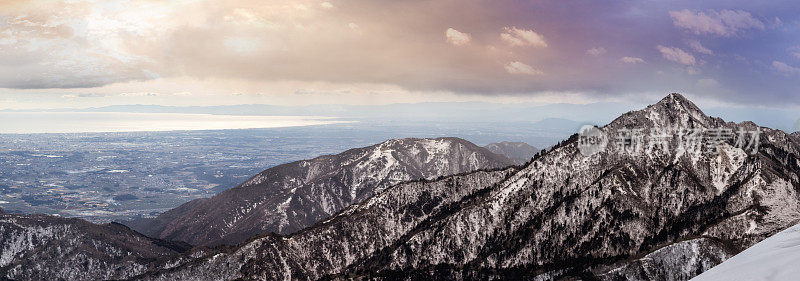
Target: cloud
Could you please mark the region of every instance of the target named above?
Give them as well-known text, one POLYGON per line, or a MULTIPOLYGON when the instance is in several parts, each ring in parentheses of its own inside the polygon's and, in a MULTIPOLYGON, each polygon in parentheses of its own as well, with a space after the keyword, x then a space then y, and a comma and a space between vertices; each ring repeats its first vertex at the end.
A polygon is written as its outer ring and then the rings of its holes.
POLYGON ((606 49, 602 47, 593 47, 595 48, 588 49, 586 52, 586 54, 594 56, 598 56, 606 53, 606 49))
POLYGON ((695 12, 686 9, 679 11, 670 11, 669 13, 673 20, 674 25, 690 31, 698 35, 705 34, 709 34, 727 37, 733 36, 746 29, 765 29, 765 24, 752 16, 749 12, 738 10, 722 10, 720 11, 710 10, 706 12, 695 12))
POLYGON ((223 45, 230 50, 238 54, 245 55, 251 55, 257 52, 260 48, 261 43, 260 40, 255 39, 247 37, 228 37, 223 40, 223 45))
POLYGON ((329 9, 334 7, 334 5, 329 2, 323 2, 319 5, 324 8, 329 9))
POLYGON ((0 46, 0 87, 23 89, 68 88, 87 88, 134 80, 146 80, 159 75, 157 70, 152 69, 154 60, 146 54, 150 42, 170 31, 172 27, 158 24, 165 22, 170 11, 176 7, 174 3, 166 2, 155 5, 140 5, 127 2, 109 3, 109 7, 84 1, 60 1, 26 2, 20 1, 11 5, 0 8, 0 37, 5 38, 0 46))
POLYGON ((689 42, 689 46, 697 52, 700 53, 709 55, 713 55, 714 54, 713 51, 703 46, 699 41, 694 40, 689 42))
POLYGON ((800 59, 800 46, 795 46, 788 48, 788 50, 792 56, 793 56, 798 59, 800 59))
POLYGON ((539 34, 532 30, 520 29, 516 27, 505 27, 504 31, 501 35, 501 39, 512 46, 526 46, 543 47, 547 47, 548 45, 545 41, 542 35, 539 34))
POLYGON ((448 28, 445 33, 446 39, 446 41, 454 45, 459 46, 465 45, 469 43, 471 39, 471 37, 469 34, 461 32, 452 28, 448 28))
POLYGON ((518 61, 514 61, 508 63, 503 66, 508 73, 513 74, 539 75, 543 74, 543 72, 532 67, 531 66, 518 61))
POLYGON ((702 78, 704 79, 699 79, 696 84, 697 87, 702 88, 708 89, 710 88, 714 88, 719 86, 719 84, 716 80, 709 78, 702 78))
POLYGON ((631 64, 644 63, 645 63, 644 59, 637 57, 632 57, 626 56, 619 59, 622 62, 631 64))
MULTIPOLYGON (((140 97, 142 102, 177 99, 169 93, 188 91, 202 97, 205 87, 178 88, 163 82, 181 78, 206 86, 217 81, 239 81, 240 87, 221 87, 220 93, 240 92, 249 96, 286 81, 299 85, 283 89, 287 94, 299 89, 318 89, 308 84, 325 83, 343 88, 384 88, 429 94, 536 95, 546 92, 573 92, 602 97, 645 92, 662 92, 691 88, 705 75, 690 77, 687 67, 693 65, 709 73, 736 93, 721 98, 775 103, 777 95, 797 95, 797 84, 782 78, 770 63, 775 59, 791 66, 800 66, 792 53, 800 50, 787 50, 799 31, 790 28, 791 11, 774 5, 749 11, 770 30, 753 39, 731 41, 692 35, 693 29, 676 26, 664 6, 647 1, 634 3, 594 2, 565 9, 558 1, 546 1, 532 5, 517 1, 409 0, 405 1, 371 0, 300 0, 289 2, 277 0, 181 1, 57 1, 22 1, 0 8, 0 87, 2 92, 25 94, 47 92, 62 102, 61 95, 93 91, 111 94, 106 98, 72 100, 76 102, 115 99, 133 103, 139 97, 118 97, 118 93, 135 92, 163 93, 157 98, 140 97), (448 26, 470 38, 467 44, 456 48, 447 36, 448 26), (718 56, 712 58, 686 40, 699 39, 718 56), (777 15, 785 21, 782 28, 773 28, 771 19, 777 15), (667 63, 682 67, 680 72, 668 72, 667 63), (741 68, 774 75, 748 75, 741 68), (132 83, 143 86, 133 89, 122 86, 132 83), (748 57, 747 61, 736 61, 735 56, 748 57), (653 49, 660 44, 666 53, 653 49), (602 55, 596 59, 586 59, 593 54, 602 55), (88 88, 66 91, 60 88, 88 88), (663 20, 653 20, 659 13, 663 20)), ((716 36, 757 31, 759 27, 743 28, 722 19, 727 12, 705 11, 706 4, 685 3, 692 19, 708 17, 716 28, 697 28, 699 33, 716 36)))
POLYGON ((677 62, 685 65, 692 66, 696 64, 696 60, 694 56, 686 52, 679 48, 675 47, 666 47, 658 44, 657 48, 661 53, 664 58, 674 62, 677 62))
POLYGON ((785 75, 793 75, 800 74, 800 68, 791 66, 785 63, 778 61, 773 61, 772 64, 773 69, 785 75))

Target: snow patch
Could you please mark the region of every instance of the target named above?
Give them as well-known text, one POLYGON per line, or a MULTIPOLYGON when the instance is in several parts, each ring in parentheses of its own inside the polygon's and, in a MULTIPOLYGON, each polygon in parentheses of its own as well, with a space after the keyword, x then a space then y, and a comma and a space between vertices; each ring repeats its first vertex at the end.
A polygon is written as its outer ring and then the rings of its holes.
POLYGON ((800 275, 800 267, 796 265, 800 260, 800 225, 795 225, 762 241, 711 269, 692 279, 694 281, 727 280, 770 280, 781 281, 797 280, 800 275))
POLYGON ((721 145, 723 146, 718 147, 719 151, 716 157, 710 160, 710 170, 712 182, 718 193, 720 193, 724 190, 728 183, 728 181, 731 177, 742 165, 746 158, 746 154, 742 149, 731 146, 727 144, 721 145))

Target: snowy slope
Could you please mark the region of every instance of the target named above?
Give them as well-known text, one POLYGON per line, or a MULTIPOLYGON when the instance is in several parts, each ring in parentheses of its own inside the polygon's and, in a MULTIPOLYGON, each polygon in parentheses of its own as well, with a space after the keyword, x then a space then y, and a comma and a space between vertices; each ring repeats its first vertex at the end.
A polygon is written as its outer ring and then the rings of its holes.
POLYGON ((352 204, 360 202, 390 186, 404 181, 433 178, 481 169, 506 167, 514 163, 510 160, 460 138, 441 138, 429 139, 407 138, 389 140, 373 146, 352 149, 336 155, 327 155, 277 166, 263 171, 235 188, 227 190, 211 198, 192 201, 167 212, 144 225, 132 226, 135 230, 162 239, 184 241, 194 245, 237 244, 257 234, 275 233, 287 234, 311 225, 352 204))
POLYGON ((141 273, 160 260, 188 250, 189 245, 148 238, 122 225, 114 223, 100 225, 73 218, 63 218, 45 215, 29 215, 6 213, 0 213, 0 280, 78 280, 98 280, 127 278, 141 273))
POLYGON ((715 267, 692 279, 694 281, 757 281, 761 280, 782 281, 791 281, 800 279, 800 225, 795 225, 758 243, 715 267))

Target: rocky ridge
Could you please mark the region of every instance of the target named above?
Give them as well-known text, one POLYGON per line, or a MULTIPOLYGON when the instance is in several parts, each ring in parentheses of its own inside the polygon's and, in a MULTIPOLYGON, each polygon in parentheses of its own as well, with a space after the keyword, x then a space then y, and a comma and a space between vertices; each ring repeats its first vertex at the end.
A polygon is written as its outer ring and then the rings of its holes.
POLYGON ((797 194, 800 171, 800 145, 796 139, 781 131, 760 127, 748 122, 737 124, 706 116, 694 104, 677 94, 671 94, 658 103, 641 110, 625 114, 601 129, 607 136, 623 136, 636 129, 656 132, 666 129, 682 132, 700 130, 704 132, 698 150, 686 147, 687 136, 669 139, 656 148, 628 151, 631 141, 613 141, 613 148, 590 156, 580 152, 577 134, 534 159, 522 169, 476 172, 435 180, 397 185, 314 226, 286 236, 274 235, 257 237, 225 252, 198 250, 167 267, 137 277, 145 280, 204 279, 232 279, 303 280, 360 278, 371 279, 497 279, 520 278, 542 280, 569 278, 611 280, 686 280, 794 223, 800 216, 800 199, 797 194), (758 151, 737 147, 741 137, 726 138, 712 147, 707 132, 719 129, 758 131, 758 151))
POLYGON ((364 200, 392 185, 408 180, 427 179, 481 169, 503 167, 513 165, 512 161, 503 156, 494 154, 463 139, 453 138, 419 139, 409 138, 388 141, 368 147, 352 149, 336 155, 327 155, 277 166, 263 171, 240 185, 225 191, 211 198, 192 201, 165 213, 152 220, 137 224, 134 228, 150 236, 170 240, 184 241, 194 245, 237 244, 254 235, 270 233, 287 234, 311 225, 350 205, 364 200))
POLYGON ((79 219, 62 218, 46 215, 25 215, 9 213, 0 213, 0 279, 20 280, 101 280, 126 278, 139 274, 171 257, 189 249, 190 245, 148 238, 122 225, 114 223, 98 225, 79 219))

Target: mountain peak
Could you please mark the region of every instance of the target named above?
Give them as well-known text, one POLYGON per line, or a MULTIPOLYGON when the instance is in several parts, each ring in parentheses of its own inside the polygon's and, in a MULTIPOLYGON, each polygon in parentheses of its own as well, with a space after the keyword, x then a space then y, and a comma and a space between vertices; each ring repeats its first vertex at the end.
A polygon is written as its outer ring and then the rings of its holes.
POLYGON ((688 99, 679 93, 675 92, 673 92, 664 97, 661 102, 668 100, 673 101, 678 100, 686 102, 690 102, 688 99))
POLYGON ((666 106, 674 108, 682 108, 687 109, 690 111, 701 111, 694 103, 682 95, 678 93, 671 93, 665 97, 653 106, 666 106))
POLYGON ((636 111, 632 111, 622 115, 610 124, 611 128, 620 126, 624 127, 641 126, 651 128, 659 128, 677 126, 683 128, 687 128, 699 126, 706 127, 712 122, 712 118, 708 116, 698 107, 692 102, 680 94, 676 93, 671 93, 656 103, 648 106, 644 109, 636 111))

